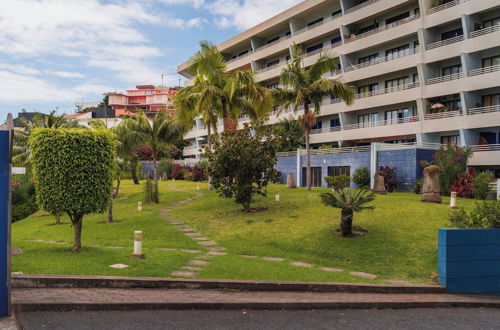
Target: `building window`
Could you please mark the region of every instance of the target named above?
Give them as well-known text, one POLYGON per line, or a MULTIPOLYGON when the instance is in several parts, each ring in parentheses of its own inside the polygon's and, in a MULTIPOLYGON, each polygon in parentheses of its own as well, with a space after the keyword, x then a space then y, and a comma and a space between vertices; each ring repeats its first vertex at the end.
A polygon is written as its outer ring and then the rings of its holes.
POLYGON ((358 126, 362 128, 365 127, 369 127, 374 126, 378 119, 378 113, 370 113, 372 114, 368 114, 358 115, 358 126))
POLYGON ((388 25, 401 20, 409 17, 410 16, 409 12, 405 12, 405 13, 400 14, 391 18, 387 19, 385 24, 388 25))
POLYGON ((339 36, 331 39, 331 43, 332 45, 337 43, 341 42, 341 37, 339 36))
POLYGON ((286 61, 287 63, 290 62, 290 58, 291 60, 290 55, 287 55, 286 57, 286 61))
POLYGON ((496 94, 486 95, 482 97, 483 105, 484 107, 493 106, 499 106, 500 104, 500 93, 496 94))
POLYGON ((325 18, 321 17, 308 23, 307 26, 310 26, 318 23, 323 21, 323 19, 325 18))
POLYGON ((414 73, 416 74, 413 74, 412 78, 412 82, 415 84, 418 84, 419 82, 419 77, 418 73, 414 73))
POLYGON ((369 62, 378 58, 378 53, 374 54, 373 54, 359 58, 358 60, 358 64, 360 64, 364 63, 369 62))
POLYGON ((285 34, 285 36, 287 36, 291 35, 291 31, 287 31, 285 34))
POLYGON ((317 121, 315 125, 310 128, 312 129, 322 129, 322 121, 317 121))
MULTIPOLYGON (((321 167, 311 167, 311 185, 314 187, 320 187, 321 185, 321 181, 322 177, 321 172, 321 167)), ((306 178, 307 168, 303 166, 302 171, 302 186, 306 186, 306 178)))
POLYGON ((386 49, 385 55, 392 58, 397 58, 404 55, 409 49, 409 44, 404 45, 387 50, 386 49))
POLYGON ((267 63, 266 65, 268 68, 279 64, 279 59, 275 60, 272 61, 267 63))
POLYGON ((379 23, 374 23, 374 24, 364 27, 360 29, 359 30, 357 34, 359 35, 360 34, 368 32, 373 30, 379 27, 379 23))
POLYGON ((246 50, 238 54, 238 58, 240 56, 242 56, 248 53, 250 51, 246 50))
POLYGON ((500 25, 500 17, 496 17, 496 18, 484 21, 483 24, 483 28, 491 27, 496 25, 500 25))
POLYGON ((330 127, 337 127, 341 126, 340 123, 340 119, 338 118, 334 118, 336 119, 331 119, 330 122, 330 127))
POLYGON ((408 85, 409 83, 409 76, 405 76, 405 77, 396 78, 396 79, 387 80, 385 83, 385 88, 395 88, 408 85))
POLYGON ((442 41, 445 40, 459 36, 463 35, 463 29, 461 28, 459 28, 454 30, 445 32, 441 34, 441 39, 442 41))
POLYGON ((279 83, 275 82, 277 83, 268 84, 267 87, 267 88, 271 90, 274 89, 278 88, 279 87, 279 83))
POLYGON ((331 13, 333 14, 331 15, 332 17, 342 14, 342 10, 340 9, 338 10, 337 10, 331 13))
POLYGON ((269 44, 280 39, 280 37, 278 36, 275 37, 270 39, 265 43, 269 44))
POLYGON ((460 136, 458 135, 454 135, 450 136, 441 136, 441 144, 450 145, 460 145, 461 143, 460 136))
POLYGON ((461 110, 462 108, 461 104, 461 100, 459 99, 455 99, 457 100, 453 100, 442 102, 443 105, 448 108, 448 111, 454 111, 461 110))
POLYGON ((460 64, 456 65, 442 68, 442 76, 446 76, 454 74, 458 74, 462 72, 462 65, 460 64))
POLYGON ((146 92, 145 90, 145 95, 153 95, 153 91, 149 90, 147 90, 146 92))
POLYGON ((416 107, 411 107, 413 108, 405 108, 393 110, 386 111, 385 114, 385 118, 386 124, 393 124, 404 123, 414 121, 416 120, 416 111, 417 113, 416 107))
POLYGON ((370 84, 358 87, 358 94, 362 94, 372 92, 374 92, 378 90, 378 83, 372 83, 374 84, 370 84))
POLYGON ((346 175, 350 176, 350 166, 329 166, 327 172, 328 170, 328 176, 333 176, 346 175))
POLYGON ((323 47, 323 43, 318 43, 320 44, 317 44, 313 46, 309 47, 306 49, 306 53, 307 53, 320 49, 324 48, 323 47))
POLYGON ((496 55, 498 56, 495 56, 483 59, 482 62, 482 66, 483 68, 493 66, 500 65, 500 55, 496 55))

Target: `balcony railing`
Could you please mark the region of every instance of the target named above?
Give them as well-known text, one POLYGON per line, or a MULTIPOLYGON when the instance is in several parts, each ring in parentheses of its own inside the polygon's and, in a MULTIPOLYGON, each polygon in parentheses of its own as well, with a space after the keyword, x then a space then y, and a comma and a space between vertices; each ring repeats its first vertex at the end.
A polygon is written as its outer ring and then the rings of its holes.
POLYGON ((342 43, 341 41, 333 44, 328 45, 325 47, 320 48, 310 52, 305 53, 303 56, 305 58, 322 52, 331 49, 338 47, 342 45, 342 43))
POLYGON ((428 79, 426 84, 428 85, 440 83, 463 78, 465 77, 465 74, 462 72, 458 72, 460 73, 454 73, 449 75, 441 76, 429 79, 428 79))
POLYGON ((378 57, 370 61, 355 65, 351 65, 344 70, 347 72, 359 69, 378 64, 383 63, 404 57, 418 53, 419 52, 420 52, 419 46, 415 48, 409 49, 402 52, 398 52, 397 54, 390 55, 383 57, 378 57))
POLYGON ((457 110, 454 110, 450 111, 435 113, 429 113, 425 114, 425 120, 430 120, 447 118, 454 117, 462 116, 463 114, 462 108, 457 110))
POLYGON ((358 123, 346 125, 342 126, 344 130, 349 130, 363 128, 374 127, 392 125, 402 124, 409 123, 418 122, 418 117, 416 116, 410 116, 410 117, 388 120, 373 121, 362 123, 358 123))
POLYGON ((347 39, 345 42, 346 43, 352 42, 357 40, 362 39, 371 35, 387 30, 401 25, 412 21, 420 18, 420 14, 417 14, 397 21, 390 24, 380 26, 380 27, 374 29, 347 39))
POLYGON ((492 66, 481 68, 470 70, 468 76, 473 76, 490 73, 500 71, 500 65, 495 65, 493 66, 492 66))
POLYGON ((467 110, 467 115, 471 115, 489 113, 496 112, 500 112, 500 105, 492 105, 494 106, 489 106, 472 108, 467 110))
POLYGON ((329 127, 317 129, 312 129, 310 133, 311 134, 315 134, 326 133, 340 131, 342 130, 341 126, 335 126, 333 127, 329 127))
POLYGON ((281 42, 282 41, 289 39, 293 36, 290 35, 292 34, 281 37, 278 39, 274 41, 259 47, 255 49, 255 52, 258 51, 265 49, 281 42))
POLYGON ((337 18, 337 17, 342 16, 342 13, 339 13, 339 14, 332 16, 327 17, 322 20, 318 22, 305 27, 296 31, 295 30, 294 36, 298 35, 309 30, 313 29, 337 18))
POLYGON ((460 35, 455 37, 443 40, 437 42, 431 43, 427 45, 426 49, 429 50, 447 45, 462 41, 464 40, 464 36, 462 35, 460 35))
POLYGON ((418 83, 413 83, 409 84, 396 86, 388 88, 376 90, 364 93, 356 94, 355 97, 357 99, 369 97, 384 94, 400 91, 415 88, 420 86, 421 85, 417 82, 418 83))
POLYGON ((224 62, 228 64, 234 62, 238 60, 246 57, 254 53, 251 51, 247 51, 249 52, 243 55, 235 57, 237 58, 230 59, 224 62))
POLYGON ((356 6, 350 8, 346 10, 345 11, 346 14, 353 12, 365 7, 374 3, 378 2, 380 0, 371 0, 364 2, 356 6))
POLYGON ((496 25, 471 32, 470 37, 471 38, 479 37, 480 36, 498 31, 500 31, 500 25, 498 24, 496 24, 496 25))
POLYGON ((471 145, 470 147, 473 152, 492 151, 500 151, 500 144, 486 144, 484 145, 471 145))
POLYGON ((280 63, 279 63, 266 67, 263 68, 255 71, 257 73, 261 73, 269 71, 274 69, 280 67, 280 63))
POLYGON ((428 15, 453 7, 462 3, 469 1, 470 0, 456 0, 449 2, 429 9, 428 8, 427 13, 428 15))

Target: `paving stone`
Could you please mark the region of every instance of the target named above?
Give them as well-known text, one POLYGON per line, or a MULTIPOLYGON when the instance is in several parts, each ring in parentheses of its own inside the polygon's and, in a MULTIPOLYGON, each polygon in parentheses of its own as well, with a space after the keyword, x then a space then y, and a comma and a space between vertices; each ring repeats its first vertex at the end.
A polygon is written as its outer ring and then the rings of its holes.
POLYGON ((213 256, 217 256, 224 255, 228 254, 225 252, 213 251, 209 251, 206 255, 213 256))
POLYGON ((199 253, 202 251, 198 250, 184 249, 181 249, 180 251, 188 253, 199 253))
POLYGON ((338 268, 326 267, 325 267, 320 268, 324 271, 333 272, 342 272, 343 270, 338 268))
POLYGON ((372 274, 361 272, 352 272, 349 274, 356 276, 369 279, 373 279, 377 277, 377 276, 372 274))
POLYGON ((114 265, 110 265, 109 267, 117 269, 122 269, 127 268, 130 266, 123 264, 112 264, 114 265))
POLYGON ((201 260, 196 260, 192 259, 194 260, 188 260, 188 264, 191 265, 193 265, 204 266, 209 264, 209 262, 201 260))
POLYGON ((196 236, 201 236, 201 234, 199 233, 194 232, 190 233, 192 232, 188 232, 184 234, 187 236, 193 237, 196 236))
POLYGON ((217 243, 213 241, 201 241, 197 242, 199 245, 206 246, 210 246, 217 245, 217 243))
POLYGON ((173 276, 186 277, 195 277, 197 274, 195 272, 181 271, 174 271, 170 274, 173 276))
POLYGON ((384 281, 392 284, 408 284, 408 282, 404 280, 390 279, 384 279, 384 281))
POLYGON ((250 258, 257 258, 257 256, 253 255, 238 255, 239 257, 250 258))
POLYGON ((207 237, 192 237, 192 240, 200 241, 209 240, 207 237))
POLYGON ((273 261, 275 261, 280 262, 284 260, 283 258, 271 257, 263 257, 264 260, 273 261))
POLYGON ((11 248, 11 255, 19 255, 23 253, 22 249, 20 248, 11 248))
POLYGON ((302 262, 292 262, 289 264, 296 266, 304 267, 309 268, 313 267, 313 265, 311 264, 306 263, 302 262))
POLYGON ((223 247, 209 247, 208 250, 213 251, 222 251, 226 249, 223 247))
POLYGON ((12 275, 23 275, 23 272, 11 272, 12 275))
POLYGON ((63 242, 58 242, 54 244, 61 245, 67 245, 67 243, 63 242))
POLYGON ((184 232, 192 232, 195 230, 191 228, 181 228, 180 230, 184 232))
POLYGON ((113 249, 122 249, 125 247, 117 246, 108 246, 104 248, 113 249))
POLYGON ((203 268, 191 266, 183 266, 182 269, 188 270, 197 271, 201 270, 203 268))
POLYGON ((178 249, 174 248, 157 248, 158 250, 169 251, 174 251, 178 249))

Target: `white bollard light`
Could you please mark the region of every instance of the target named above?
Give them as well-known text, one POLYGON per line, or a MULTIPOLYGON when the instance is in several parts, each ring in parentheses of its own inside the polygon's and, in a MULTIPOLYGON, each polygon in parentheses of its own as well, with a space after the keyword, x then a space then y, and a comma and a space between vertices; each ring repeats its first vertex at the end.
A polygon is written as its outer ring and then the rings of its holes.
POLYGON ((276 191, 275 194, 275 201, 278 202, 280 201, 280 196, 279 191, 276 191))
POLYGON ((450 204, 449 207, 453 209, 454 208, 456 208, 456 199, 457 193, 455 192, 451 192, 450 204))
POLYGON ((137 206, 138 211, 142 211, 143 210, 143 206, 142 202, 138 202, 138 208, 137 206))
POLYGON ((200 185, 201 184, 197 183, 197 191, 201 190, 200 189, 200 185))
POLYGON ((134 231, 134 251, 132 255, 131 256, 132 258, 143 259, 145 258, 145 256, 142 252, 142 231, 134 231))

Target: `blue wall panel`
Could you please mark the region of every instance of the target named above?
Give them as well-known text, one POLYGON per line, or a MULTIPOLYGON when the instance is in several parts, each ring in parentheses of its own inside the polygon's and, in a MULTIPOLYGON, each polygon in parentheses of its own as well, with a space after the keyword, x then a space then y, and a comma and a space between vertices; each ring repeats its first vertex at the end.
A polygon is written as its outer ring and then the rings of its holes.
POLYGON ((448 292, 453 293, 474 293, 500 295, 500 229, 439 229, 438 236, 438 268, 439 282, 446 287, 448 292))
POLYGON ((0 317, 4 317, 8 315, 9 309, 8 305, 9 299, 9 290, 8 286, 9 274, 8 275, 9 267, 8 263, 9 261, 8 241, 9 231, 9 206, 10 182, 9 149, 9 131, 0 131, 0 317))
POLYGON ((293 173, 294 177, 296 184, 298 184, 297 182, 296 167, 296 163, 297 157, 295 156, 291 156, 287 157, 277 157, 277 162, 276 169, 280 171, 281 172, 280 183, 286 183, 288 173, 293 173))

